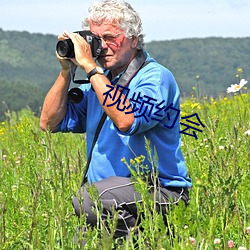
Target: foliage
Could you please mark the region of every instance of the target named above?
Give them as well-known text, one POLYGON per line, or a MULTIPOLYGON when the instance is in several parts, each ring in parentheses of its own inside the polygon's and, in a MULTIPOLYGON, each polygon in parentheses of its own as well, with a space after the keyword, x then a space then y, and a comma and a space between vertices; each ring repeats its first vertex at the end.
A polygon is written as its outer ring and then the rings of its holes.
MULTIPOLYGON (((182 105, 181 117, 187 114, 198 113, 202 122, 206 127, 198 135, 198 139, 187 135, 182 135, 182 148, 193 183, 193 187, 190 192, 190 204, 186 207, 180 205, 172 208, 167 216, 169 223, 167 227, 162 223, 164 217, 154 212, 154 203, 147 195, 147 188, 135 170, 133 175, 141 183, 136 187, 143 195, 144 201, 139 209, 145 214, 142 224, 143 230, 138 233, 132 232, 127 239, 112 240, 105 230, 89 229, 85 235, 87 239, 87 249, 111 249, 115 246, 119 249, 227 249, 229 239, 233 241, 236 249, 241 246, 250 249, 250 236, 246 231, 250 223, 250 181, 250 150, 250 137, 247 133, 250 129, 249 93, 216 100, 212 98, 201 100, 194 98, 187 99, 182 105)), ((41 132, 38 127, 38 119, 30 110, 26 109, 16 113, 8 113, 5 121, 0 123, 0 249, 80 249, 78 242, 74 236, 83 237, 77 232, 76 227, 86 226, 84 215, 80 221, 75 218, 71 202, 71 198, 79 188, 85 163, 85 141, 82 134, 53 134, 41 132)), ((143 166, 143 157, 139 156, 128 163, 133 169, 143 166)), ((111 231, 115 228, 115 222, 108 221, 111 231)), ((100 208, 97 198, 96 205, 100 208)))
POLYGON ((0 30, 0 79, 10 81, 27 82, 31 83, 35 86, 39 86, 42 90, 47 90, 54 81, 59 69, 60 68, 55 55, 55 46, 57 39, 55 35, 32 34, 27 32, 7 31, 0 30))
POLYGON ((5 114, 10 110, 15 111, 19 111, 21 107, 25 107, 30 109, 35 112, 36 115, 39 115, 41 106, 42 106, 43 100, 44 100, 45 92, 41 91, 38 87, 28 82, 8 82, 4 80, 2 82, 0 79, 0 121, 4 120, 6 116, 5 114), (38 96, 37 93, 41 93, 38 96))
POLYGON ((27 32, 4 31, 0 28, 0 108, 0 121, 2 121, 4 117, 4 113, 9 109, 13 111, 18 111, 24 108, 29 107, 38 114, 43 102, 46 93, 52 85, 56 78, 60 67, 55 56, 55 46, 57 39, 54 35, 31 34, 27 32))
MULTIPOLYGON (((146 44, 146 49, 149 53, 154 58, 172 71, 177 81, 184 99, 195 93, 193 87, 197 88, 199 85, 199 96, 212 96, 216 98, 226 95, 225 87, 235 83, 235 78, 238 68, 242 68, 244 72, 243 78, 249 79, 250 51, 250 38, 211 38, 200 39, 185 39, 165 41, 154 41, 146 44)), ((60 67, 55 55, 55 46, 57 41, 57 37, 53 35, 31 34, 27 32, 7 31, 0 30, 0 72, 1 98, 12 111, 18 111, 27 106, 31 106, 33 111, 39 110, 42 104, 45 94, 54 82, 58 74, 60 67), (33 94, 29 96, 29 101, 25 98, 27 95, 27 88, 30 88, 33 94), (15 97, 16 106, 11 103, 15 97), (5 87, 7 95, 3 94, 5 87), (9 85, 7 89, 5 85, 9 85), (19 89, 16 85, 20 85, 19 89), (24 85, 28 86, 25 89, 24 85), (17 90, 18 95, 15 95, 17 90)), ((1 112, 3 114, 4 107, 2 107, 1 112)))
MULTIPOLYGON (((167 41, 156 41, 146 44, 146 50, 161 63, 171 70, 174 74, 180 87, 182 94, 188 96, 192 93, 192 87, 199 83, 202 91, 201 95, 212 96, 215 98, 225 93, 224 88, 235 81, 235 75, 231 72, 237 72, 237 68, 249 69, 250 61, 249 52, 250 38, 227 38, 209 37, 211 38, 197 39, 183 39, 167 41)), ((246 78, 249 78, 249 73, 246 73, 246 78)))

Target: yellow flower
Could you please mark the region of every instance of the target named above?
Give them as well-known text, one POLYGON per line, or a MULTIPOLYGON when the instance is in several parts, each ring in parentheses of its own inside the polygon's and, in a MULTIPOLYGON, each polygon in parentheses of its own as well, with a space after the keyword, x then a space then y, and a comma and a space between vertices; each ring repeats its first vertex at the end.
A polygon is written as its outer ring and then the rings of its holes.
POLYGON ((242 69, 241 67, 237 69, 238 73, 242 73, 243 71, 243 67, 242 69))
POLYGON ((192 105, 191 103, 191 108, 194 109, 194 108, 201 109, 201 105, 200 107, 199 103, 193 103, 192 105))
POLYGON ((131 165, 135 165, 135 161, 132 159, 130 159, 130 163, 131 165))
POLYGON ((135 160, 138 165, 139 163, 140 165, 141 161, 140 157, 136 157, 135 160))

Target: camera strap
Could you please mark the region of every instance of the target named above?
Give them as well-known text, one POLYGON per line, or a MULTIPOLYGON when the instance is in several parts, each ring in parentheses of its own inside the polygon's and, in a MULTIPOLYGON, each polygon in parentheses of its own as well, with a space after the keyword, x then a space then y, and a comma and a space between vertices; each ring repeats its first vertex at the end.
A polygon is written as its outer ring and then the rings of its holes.
MULTIPOLYGON (((150 61, 146 61, 146 56, 143 51, 144 50, 139 50, 136 57, 132 60, 128 67, 119 79, 116 85, 122 86, 124 87, 128 86, 128 85, 132 79, 140 69, 147 65, 150 61)), ((82 187, 87 181, 87 175, 89 167, 90 162, 92 157, 92 153, 96 142, 100 133, 102 127, 105 121, 107 116, 105 112, 104 112, 98 124, 91 147, 84 172, 83 179, 81 185, 82 187)))

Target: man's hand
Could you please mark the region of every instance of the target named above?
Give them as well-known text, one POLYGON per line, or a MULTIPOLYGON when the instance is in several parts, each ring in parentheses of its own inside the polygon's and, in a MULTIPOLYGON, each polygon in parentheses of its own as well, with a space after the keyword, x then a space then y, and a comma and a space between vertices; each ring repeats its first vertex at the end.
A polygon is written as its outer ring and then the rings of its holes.
POLYGON ((74 63, 75 65, 79 66, 86 71, 87 74, 90 70, 91 70, 96 67, 96 64, 92 56, 91 47, 81 35, 77 33, 73 33, 65 31, 63 34, 64 39, 70 38, 74 45, 75 57, 76 58, 70 58, 70 61, 74 63))
MULTIPOLYGON (((70 70, 75 68, 79 65, 77 65, 77 61, 75 59, 71 58, 72 59, 68 58, 59 56, 57 52, 56 51, 56 55, 62 67, 62 70, 65 71, 70 71, 70 70)), ((58 40, 64 40, 70 38, 64 34, 58 36, 58 40)))

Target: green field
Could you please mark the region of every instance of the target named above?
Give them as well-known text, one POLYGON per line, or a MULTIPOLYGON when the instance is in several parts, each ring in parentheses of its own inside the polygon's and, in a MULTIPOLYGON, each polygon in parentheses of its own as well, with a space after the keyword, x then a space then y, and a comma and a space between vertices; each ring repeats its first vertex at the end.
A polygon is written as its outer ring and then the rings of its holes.
MULTIPOLYGON (((193 183, 193 187, 190 192, 191 202, 186 208, 181 205, 173 208, 166 217, 171 224, 167 227, 163 224, 161 215, 156 214, 153 203, 147 196, 146 187, 142 184, 138 189, 144 196, 144 202, 139 209, 144 213, 144 218, 141 223, 143 229, 137 236, 132 232, 116 249, 176 249, 228 249, 228 241, 234 241, 234 250, 243 247, 250 250, 250 120, 250 94, 238 94, 216 100, 203 98, 203 99, 190 98, 181 104, 181 117, 197 113, 205 127, 199 127, 203 132, 197 132, 197 139, 188 135, 182 135, 182 148, 193 183)), ((39 120, 27 109, 17 113, 6 113, 6 121, 0 124, 0 249, 52 249, 80 249, 77 242, 73 240, 76 231, 76 227, 85 224, 84 217, 79 221, 75 218, 70 198, 76 193, 80 185, 85 164, 85 142, 84 135, 66 134, 55 134, 45 133, 39 130, 39 120)), ((100 229, 90 229, 87 233, 87 244, 85 249, 111 249, 115 244, 111 236, 107 234, 100 223, 100 229)), ((141 157, 131 160, 130 165, 143 164, 141 157)), ((115 223, 108 222, 112 233, 115 223)))

